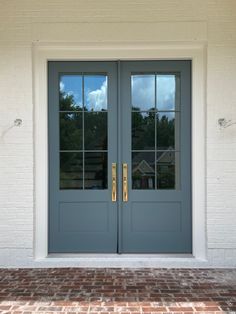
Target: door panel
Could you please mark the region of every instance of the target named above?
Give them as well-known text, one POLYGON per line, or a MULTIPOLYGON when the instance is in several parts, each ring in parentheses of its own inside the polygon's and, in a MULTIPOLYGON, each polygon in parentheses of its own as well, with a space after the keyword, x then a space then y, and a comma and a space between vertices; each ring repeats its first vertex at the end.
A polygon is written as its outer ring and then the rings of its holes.
POLYGON ((117 203, 111 201, 111 164, 117 161, 117 148, 116 144, 117 134, 117 72, 116 64, 112 62, 49 62, 48 68, 49 72, 49 182, 50 193, 49 202, 49 252, 117 252, 117 203))
POLYGON ((127 202, 122 202, 121 217, 121 227, 122 233, 120 247, 121 252, 132 253, 191 253, 192 248, 191 225, 191 154, 190 150, 191 144, 191 137, 190 133, 191 127, 191 65, 190 61, 131 61, 121 63, 121 100, 123 116, 122 141, 122 161, 128 163, 128 175, 129 197, 127 202))

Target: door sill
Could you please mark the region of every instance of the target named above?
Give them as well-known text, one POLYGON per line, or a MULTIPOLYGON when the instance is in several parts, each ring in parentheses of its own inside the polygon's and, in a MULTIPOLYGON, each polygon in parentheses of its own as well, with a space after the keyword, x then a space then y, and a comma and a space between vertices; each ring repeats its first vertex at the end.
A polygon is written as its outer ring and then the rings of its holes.
POLYGON ((170 253, 166 254, 158 253, 124 253, 120 254, 116 253, 51 253, 49 254, 48 254, 47 258, 97 258, 102 258, 123 259, 136 259, 163 258, 193 258, 193 255, 190 253, 170 253))
POLYGON ((210 266, 207 260, 194 257, 192 254, 122 254, 118 254, 110 253, 112 254, 79 253, 81 254, 75 253, 76 254, 68 253, 60 254, 50 253, 47 257, 37 258, 34 261, 34 267, 62 267, 99 268, 195 268, 199 267, 205 268, 210 266))

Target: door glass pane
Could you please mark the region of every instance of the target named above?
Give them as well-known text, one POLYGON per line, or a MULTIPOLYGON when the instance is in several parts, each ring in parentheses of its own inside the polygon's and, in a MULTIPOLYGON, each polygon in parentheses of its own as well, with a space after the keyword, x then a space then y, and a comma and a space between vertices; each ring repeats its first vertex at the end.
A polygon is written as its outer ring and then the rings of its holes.
POLYGON ((155 187, 155 153, 149 152, 134 152, 136 153, 132 153, 132 188, 135 189, 154 189, 155 187))
POLYGON ((175 75, 171 74, 165 75, 167 74, 156 75, 156 95, 157 109, 160 110, 179 110, 179 88, 177 88, 179 78, 175 75))
POLYGON ((60 111, 70 111, 81 110, 82 108, 82 76, 80 75, 63 75, 60 77, 59 88, 60 86, 59 92, 60 111))
POLYGON ((60 188, 63 189, 82 189, 83 187, 83 160, 82 153, 61 152, 60 155, 60 188))
POLYGON ((107 112, 85 112, 84 115, 84 133, 85 149, 88 150, 106 150, 107 148, 107 112))
POLYGON ((85 189, 107 189, 107 153, 99 153, 101 152, 92 153, 88 152, 90 153, 85 153, 85 179, 84 183, 85 185, 85 189))
POLYGON ((176 178, 178 175, 178 168, 177 166, 179 157, 179 153, 175 152, 168 151, 164 151, 162 152, 158 152, 156 158, 156 173, 157 189, 173 189, 178 188, 176 180, 176 178))
POLYGON ((180 76, 176 73, 171 74, 148 73, 150 74, 135 75, 131 75, 132 116, 132 189, 175 189, 179 188, 179 158, 180 142, 179 138, 180 120, 180 76), (144 167, 149 167, 149 173, 142 172, 144 167), (144 150, 142 152, 135 152, 144 150))
POLYGON ((156 133, 157 139, 156 137, 157 145, 157 149, 160 150, 165 150, 163 149, 171 150, 175 149, 175 119, 176 113, 174 112, 158 112, 156 116, 156 133))
POLYGON ((82 150, 82 140, 83 136, 82 131, 83 130, 82 125, 82 113, 62 113, 61 111, 60 116, 60 149, 63 150, 82 150))
POLYGON ((132 105, 132 109, 135 110, 139 110, 146 111, 151 109, 155 109, 155 75, 152 75, 146 74, 144 75, 132 75, 131 78, 131 89, 132 105))
POLYGON ((155 149, 155 113, 151 112, 132 112, 132 149, 135 150, 148 150, 155 149))
POLYGON ((98 111, 107 110, 107 76, 105 75, 85 75, 84 78, 84 100, 85 104, 84 104, 86 112, 87 111, 98 111))
POLYGON ((107 189, 107 163, 108 133, 107 126, 108 122, 107 101, 107 75, 96 74, 90 75, 83 75, 82 73, 73 75, 67 74, 60 76, 60 88, 59 92, 60 106, 60 189, 107 189), (92 153, 89 151, 100 151, 92 153))

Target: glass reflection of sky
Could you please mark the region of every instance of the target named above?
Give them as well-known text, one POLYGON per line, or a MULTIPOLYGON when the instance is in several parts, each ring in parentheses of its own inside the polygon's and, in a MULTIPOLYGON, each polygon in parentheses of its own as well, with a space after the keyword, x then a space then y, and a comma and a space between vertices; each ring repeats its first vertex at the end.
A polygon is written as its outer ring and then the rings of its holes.
MULTIPOLYGON (((107 76, 103 75, 84 75, 84 100, 86 109, 90 111, 94 111, 107 110, 107 76)), ((149 110, 155 108, 155 75, 145 74, 147 75, 132 75, 131 81, 132 93, 132 106, 140 110, 149 110)), ((176 79, 175 75, 168 74, 161 74, 156 76, 156 101, 158 110, 175 110, 176 79)), ((60 82, 60 91, 65 93, 67 95, 73 95, 76 106, 82 106, 82 75, 62 75, 60 82)))
MULTIPOLYGON (((84 104, 87 110, 91 111, 91 110, 95 111, 106 110, 107 108, 107 76, 101 75, 84 75, 84 104)), ((82 107, 83 98, 82 95, 82 75, 63 75, 60 79, 60 92, 64 92, 66 96, 67 95, 73 95, 76 106, 82 107)))
POLYGON ((131 81, 132 95, 132 108, 140 110, 149 110, 155 108, 155 92, 156 94, 156 101, 158 110, 175 110, 175 106, 176 80, 175 75, 167 75, 163 74, 159 75, 156 75, 156 88, 155 85, 155 75, 145 74, 143 75, 132 75, 131 81))
POLYGON ((143 110, 147 110, 154 109, 155 107, 155 75, 132 75, 131 79, 132 97, 132 107, 135 109, 143 110))
POLYGON ((156 80, 157 108, 159 110, 175 110, 175 94, 176 86, 175 79, 175 75, 157 75, 156 80))
POLYGON ((107 108, 107 76, 102 75, 90 76, 86 75, 85 77, 84 75, 84 84, 85 102, 85 106, 88 111, 95 111, 106 110, 107 108))
POLYGON ((60 77, 60 92, 64 92, 66 96, 67 95, 73 95, 76 106, 82 107, 82 76, 76 75, 64 75, 60 77))

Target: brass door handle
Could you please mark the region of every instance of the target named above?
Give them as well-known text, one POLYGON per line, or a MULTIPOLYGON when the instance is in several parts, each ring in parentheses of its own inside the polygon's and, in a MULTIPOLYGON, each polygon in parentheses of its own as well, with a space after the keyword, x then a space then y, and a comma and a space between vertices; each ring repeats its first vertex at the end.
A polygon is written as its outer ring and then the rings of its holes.
POLYGON ((116 163, 112 163, 112 202, 116 202, 117 198, 117 176, 116 163))
POLYGON ((122 168, 123 172, 122 170, 123 176, 123 201, 126 202, 128 201, 128 167, 127 163, 123 163, 123 170, 122 168))

